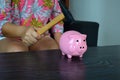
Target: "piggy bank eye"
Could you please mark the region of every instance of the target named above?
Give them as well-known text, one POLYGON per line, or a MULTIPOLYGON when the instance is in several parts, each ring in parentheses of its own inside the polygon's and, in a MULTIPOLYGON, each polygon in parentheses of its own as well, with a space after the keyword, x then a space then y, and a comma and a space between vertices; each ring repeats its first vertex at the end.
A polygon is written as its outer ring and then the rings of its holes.
POLYGON ((76 40, 76 42, 79 42, 79 40, 76 40))
POLYGON ((82 40, 85 42, 87 40, 82 40))

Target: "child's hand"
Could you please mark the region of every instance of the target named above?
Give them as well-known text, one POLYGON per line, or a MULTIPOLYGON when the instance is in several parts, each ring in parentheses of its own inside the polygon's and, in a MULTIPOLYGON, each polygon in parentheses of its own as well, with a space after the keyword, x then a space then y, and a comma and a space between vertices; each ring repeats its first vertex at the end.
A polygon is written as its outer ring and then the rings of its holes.
POLYGON ((32 45, 37 42, 37 40, 41 38, 39 34, 37 32, 33 27, 28 27, 30 28, 27 28, 23 34, 21 39, 23 39, 21 40, 29 46, 32 45))

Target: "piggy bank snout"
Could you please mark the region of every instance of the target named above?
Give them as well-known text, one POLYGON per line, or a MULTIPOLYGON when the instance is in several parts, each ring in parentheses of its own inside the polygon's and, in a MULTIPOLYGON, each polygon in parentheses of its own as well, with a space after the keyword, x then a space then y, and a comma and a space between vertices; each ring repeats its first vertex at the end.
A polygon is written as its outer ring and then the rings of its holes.
POLYGON ((78 46, 80 50, 85 50, 87 46, 86 47, 86 42, 84 41, 80 43, 79 44, 78 46))
POLYGON ((79 46, 79 51, 85 51, 87 47, 88 46, 83 45, 85 46, 79 46))
POLYGON ((80 46, 80 49, 84 49, 86 47, 84 46, 80 46))

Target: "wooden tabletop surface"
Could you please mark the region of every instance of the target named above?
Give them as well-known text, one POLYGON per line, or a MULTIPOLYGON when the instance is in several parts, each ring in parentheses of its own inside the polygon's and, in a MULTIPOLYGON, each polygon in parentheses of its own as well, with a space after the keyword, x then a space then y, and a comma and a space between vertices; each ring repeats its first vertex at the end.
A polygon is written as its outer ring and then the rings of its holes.
POLYGON ((81 59, 78 57, 73 57, 72 60, 68 59, 66 56, 62 56, 60 50, 53 50, 43 51, 27 52, 9 53, 0 53, 0 80, 120 80, 120 46, 106 46, 104 47, 89 47, 87 51, 84 55, 82 59, 81 59))

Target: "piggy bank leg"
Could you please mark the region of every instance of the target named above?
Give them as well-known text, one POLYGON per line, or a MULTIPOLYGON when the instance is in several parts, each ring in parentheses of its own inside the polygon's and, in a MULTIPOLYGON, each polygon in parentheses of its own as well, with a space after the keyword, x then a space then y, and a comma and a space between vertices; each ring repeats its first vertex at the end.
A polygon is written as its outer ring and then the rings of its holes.
POLYGON ((62 52, 62 55, 64 55, 66 54, 62 52))
POLYGON ((68 58, 72 58, 72 56, 68 54, 67 55, 68 58))
POLYGON ((84 56, 82 55, 78 56, 81 58, 84 56))

